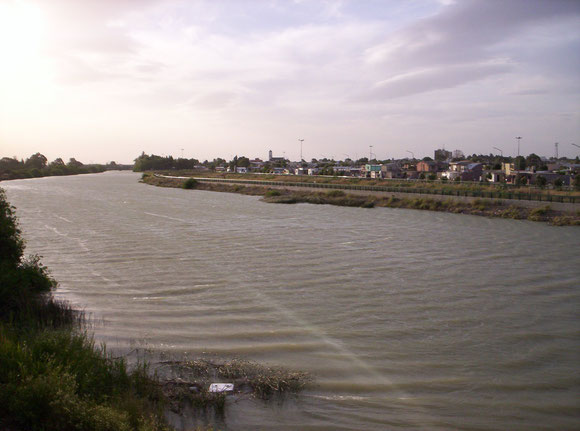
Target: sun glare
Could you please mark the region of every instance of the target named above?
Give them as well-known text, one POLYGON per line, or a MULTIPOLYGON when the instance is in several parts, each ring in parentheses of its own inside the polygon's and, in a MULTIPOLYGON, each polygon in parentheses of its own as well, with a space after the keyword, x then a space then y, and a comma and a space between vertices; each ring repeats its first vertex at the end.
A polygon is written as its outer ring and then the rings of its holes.
POLYGON ((0 64, 0 87, 2 91, 2 97, 5 101, 11 96, 15 96, 27 98, 33 94, 37 95, 48 79, 49 70, 47 58, 42 51, 45 34, 45 22, 42 10, 33 4, 17 1, 5 3, 0 3, 0 64))

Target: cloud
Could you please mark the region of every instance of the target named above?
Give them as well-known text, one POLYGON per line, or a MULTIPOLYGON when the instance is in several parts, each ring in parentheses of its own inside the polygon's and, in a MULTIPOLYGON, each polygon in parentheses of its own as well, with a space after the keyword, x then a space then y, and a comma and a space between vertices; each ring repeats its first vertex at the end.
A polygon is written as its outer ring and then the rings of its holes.
POLYGON ((547 23, 554 19, 580 15, 580 2, 565 0, 555 0, 547 2, 542 0, 512 0, 508 2, 497 0, 466 0, 444 7, 438 14, 420 21, 388 36, 386 40, 368 49, 365 54, 366 63, 382 74, 383 78, 360 96, 360 100, 384 97, 398 97, 433 90, 451 88, 472 81, 480 80, 492 75, 514 71, 509 65, 518 54, 517 50, 500 50, 501 44, 539 25, 547 23))
POLYGON ((444 68, 432 68, 410 72, 392 77, 377 83, 373 89, 359 96, 359 100, 369 101, 372 100, 383 100, 407 96, 437 90, 452 88, 472 81, 476 81, 494 75, 504 73, 510 70, 509 64, 491 64, 478 64, 454 65, 444 68))

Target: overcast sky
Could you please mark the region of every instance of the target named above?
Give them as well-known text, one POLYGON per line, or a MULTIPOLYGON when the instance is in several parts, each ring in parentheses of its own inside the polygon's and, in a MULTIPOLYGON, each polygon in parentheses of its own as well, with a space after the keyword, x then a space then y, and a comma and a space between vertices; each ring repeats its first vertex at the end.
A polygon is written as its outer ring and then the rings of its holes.
POLYGON ((269 0, 65 0, 23 1, 0 0, 0 155, 24 158, 38 151, 50 159, 74 157, 84 162, 130 162, 142 152, 209 159, 239 155, 266 158, 269 150, 297 161, 302 137, 304 159, 330 157, 341 159, 368 156, 370 144, 378 159, 433 155, 434 148, 460 149, 465 153, 492 153, 517 154, 516 136, 521 136, 521 154, 554 155, 554 142, 559 142, 559 155, 576 156, 580 151, 570 143, 580 144, 580 0, 269 0))

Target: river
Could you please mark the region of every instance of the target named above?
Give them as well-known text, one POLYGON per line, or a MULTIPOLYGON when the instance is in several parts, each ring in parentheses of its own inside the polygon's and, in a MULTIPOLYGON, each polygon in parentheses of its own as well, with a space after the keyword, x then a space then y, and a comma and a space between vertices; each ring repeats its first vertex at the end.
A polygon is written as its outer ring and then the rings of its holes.
POLYGON ((580 429, 580 228, 556 227, 541 223, 392 208, 363 209, 320 205, 280 205, 263 203, 256 196, 159 188, 139 183, 137 173, 111 172, 102 174, 9 181, 0 183, 17 212, 29 252, 39 254, 60 284, 58 294, 104 323, 95 327, 96 338, 114 346, 145 346, 152 351, 224 358, 241 358, 313 373, 316 382, 296 399, 278 403, 231 399, 218 427, 229 430, 511 430, 580 429))

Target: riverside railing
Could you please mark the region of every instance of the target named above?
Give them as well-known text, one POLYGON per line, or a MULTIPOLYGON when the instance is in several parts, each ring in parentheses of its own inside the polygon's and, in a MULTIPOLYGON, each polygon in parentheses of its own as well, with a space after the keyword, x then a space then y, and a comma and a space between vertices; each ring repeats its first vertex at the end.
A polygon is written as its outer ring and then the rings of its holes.
POLYGON ((382 186, 372 186, 341 184, 315 183, 313 182, 293 182, 237 179, 209 178, 198 178, 196 180, 205 182, 226 183, 268 186, 299 187, 319 189, 328 189, 351 190, 402 193, 442 195, 451 196, 476 197, 496 199, 526 200, 565 203, 575 203, 580 202, 580 196, 564 195, 554 195, 547 193, 525 193, 505 191, 488 191, 441 189, 382 186))

